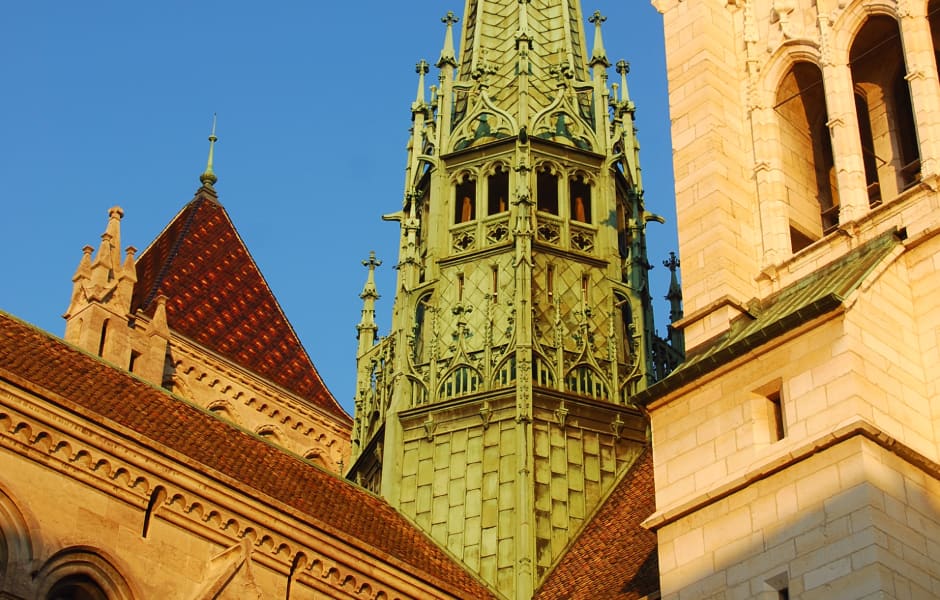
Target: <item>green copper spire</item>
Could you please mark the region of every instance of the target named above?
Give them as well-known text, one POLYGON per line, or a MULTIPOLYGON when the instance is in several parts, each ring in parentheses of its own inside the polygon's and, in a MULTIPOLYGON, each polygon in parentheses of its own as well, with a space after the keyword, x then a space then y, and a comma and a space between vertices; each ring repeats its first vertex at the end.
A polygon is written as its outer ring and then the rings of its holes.
POLYGON ((200 176, 200 182, 206 187, 212 189, 218 179, 213 170, 213 165, 214 145, 218 139, 215 134, 217 119, 216 115, 214 113, 212 129, 208 140, 210 144, 206 169, 200 176))
POLYGON ((648 276, 646 223, 662 220, 645 208, 633 107, 625 86, 626 62, 618 66, 623 94, 608 91, 608 61, 599 29, 605 17, 594 13, 594 48, 585 45, 580 0, 467 0, 458 57, 453 42, 454 14, 445 15, 445 43, 438 62, 440 86, 426 103, 427 63, 419 61, 401 202, 386 219, 399 223, 400 239, 394 300, 388 336, 376 337, 371 257, 359 331, 353 461, 347 476, 387 500, 508 600, 530 600, 579 529, 646 444, 646 425, 632 398, 668 372, 675 350, 655 335, 648 276))

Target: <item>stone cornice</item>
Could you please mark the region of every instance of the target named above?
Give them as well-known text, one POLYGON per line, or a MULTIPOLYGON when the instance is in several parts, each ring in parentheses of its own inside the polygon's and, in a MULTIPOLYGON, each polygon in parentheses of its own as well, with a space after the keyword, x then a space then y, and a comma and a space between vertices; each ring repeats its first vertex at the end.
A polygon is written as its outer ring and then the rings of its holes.
POLYGON ((866 420, 858 418, 839 425, 831 432, 793 446, 785 446, 779 451, 769 455, 753 465, 743 474, 726 477, 708 490, 697 495, 688 500, 659 509, 642 524, 653 531, 671 524, 693 513, 701 510, 733 494, 839 444, 857 437, 866 439, 921 470, 933 479, 940 480, 940 464, 915 450, 866 420))

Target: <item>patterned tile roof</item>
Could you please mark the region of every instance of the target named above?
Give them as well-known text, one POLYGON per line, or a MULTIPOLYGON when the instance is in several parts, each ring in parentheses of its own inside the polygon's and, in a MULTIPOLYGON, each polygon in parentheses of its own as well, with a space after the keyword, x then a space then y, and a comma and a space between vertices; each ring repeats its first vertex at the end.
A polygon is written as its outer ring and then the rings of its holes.
POLYGON ((152 315, 157 295, 165 295, 168 299, 166 306, 168 324, 171 329, 296 394, 344 422, 352 422, 327 389, 223 207, 205 187, 189 202, 137 260, 137 278, 131 311, 141 310, 152 315))
POLYGON ((569 549, 535 593, 535 599, 554 600, 601 598, 615 600, 638 600, 659 590, 656 535, 640 524, 655 511, 652 451, 648 447, 627 472, 607 499, 584 527, 569 549))
POLYGON ((492 593, 453 561, 426 536, 382 500, 340 478, 291 456, 259 439, 44 332, 27 325, 0 311, 0 378, 107 428, 117 424, 132 432, 140 444, 156 449, 169 448, 197 463, 194 468, 218 475, 239 494, 273 499, 295 510, 300 519, 461 598, 493 598, 492 593))

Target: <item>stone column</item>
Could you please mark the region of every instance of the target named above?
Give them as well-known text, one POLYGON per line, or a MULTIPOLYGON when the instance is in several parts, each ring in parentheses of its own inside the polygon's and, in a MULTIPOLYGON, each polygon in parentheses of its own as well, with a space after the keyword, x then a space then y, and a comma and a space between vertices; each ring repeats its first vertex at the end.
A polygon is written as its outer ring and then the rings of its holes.
POLYGON ((937 175, 940 170, 940 87, 929 22, 923 11, 925 7, 923 2, 912 3, 908 0, 898 0, 898 12, 904 56, 918 138, 922 178, 937 175))
POLYGON ((829 41, 831 25, 827 16, 821 15, 818 21, 821 42, 823 78, 828 121, 840 200, 840 224, 855 221, 868 211, 869 206, 858 120, 855 109, 853 82, 850 68, 847 63, 834 64, 829 41))

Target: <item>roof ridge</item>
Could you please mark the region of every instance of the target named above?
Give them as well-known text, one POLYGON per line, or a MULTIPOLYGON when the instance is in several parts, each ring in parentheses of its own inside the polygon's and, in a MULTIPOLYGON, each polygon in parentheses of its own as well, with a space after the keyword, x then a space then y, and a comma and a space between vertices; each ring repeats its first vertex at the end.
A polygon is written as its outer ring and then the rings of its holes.
POLYGON ((172 225, 175 220, 185 211, 189 210, 186 221, 176 238, 167 257, 152 284, 151 288, 145 296, 139 308, 146 310, 156 295, 160 285, 166 276, 173 261, 178 254, 180 246, 195 217, 195 213, 205 198, 198 193, 189 203, 187 203, 180 212, 167 226, 167 227, 156 236, 151 244, 141 254, 142 257, 172 225))
POLYGON ((243 494, 337 539, 448 592, 480 594, 492 591, 385 500, 351 482, 269 442, 181 398, 68 343, 57 336, 0 310, 0 350, 20 347, 22 352, 0 351, 0 371, 3 379, 43 401, 62 405, 63 409, 162 455, 243 494), (205 440, 227 445, 228 452, 221 455, 207 450, 205 440), (187 435, 179 435, 174 424, 186 422, 187 435), (273 472, 284 473, 284 477, 270 477, 273 472), (130 396, 139 402, 126 402, 130 396))

